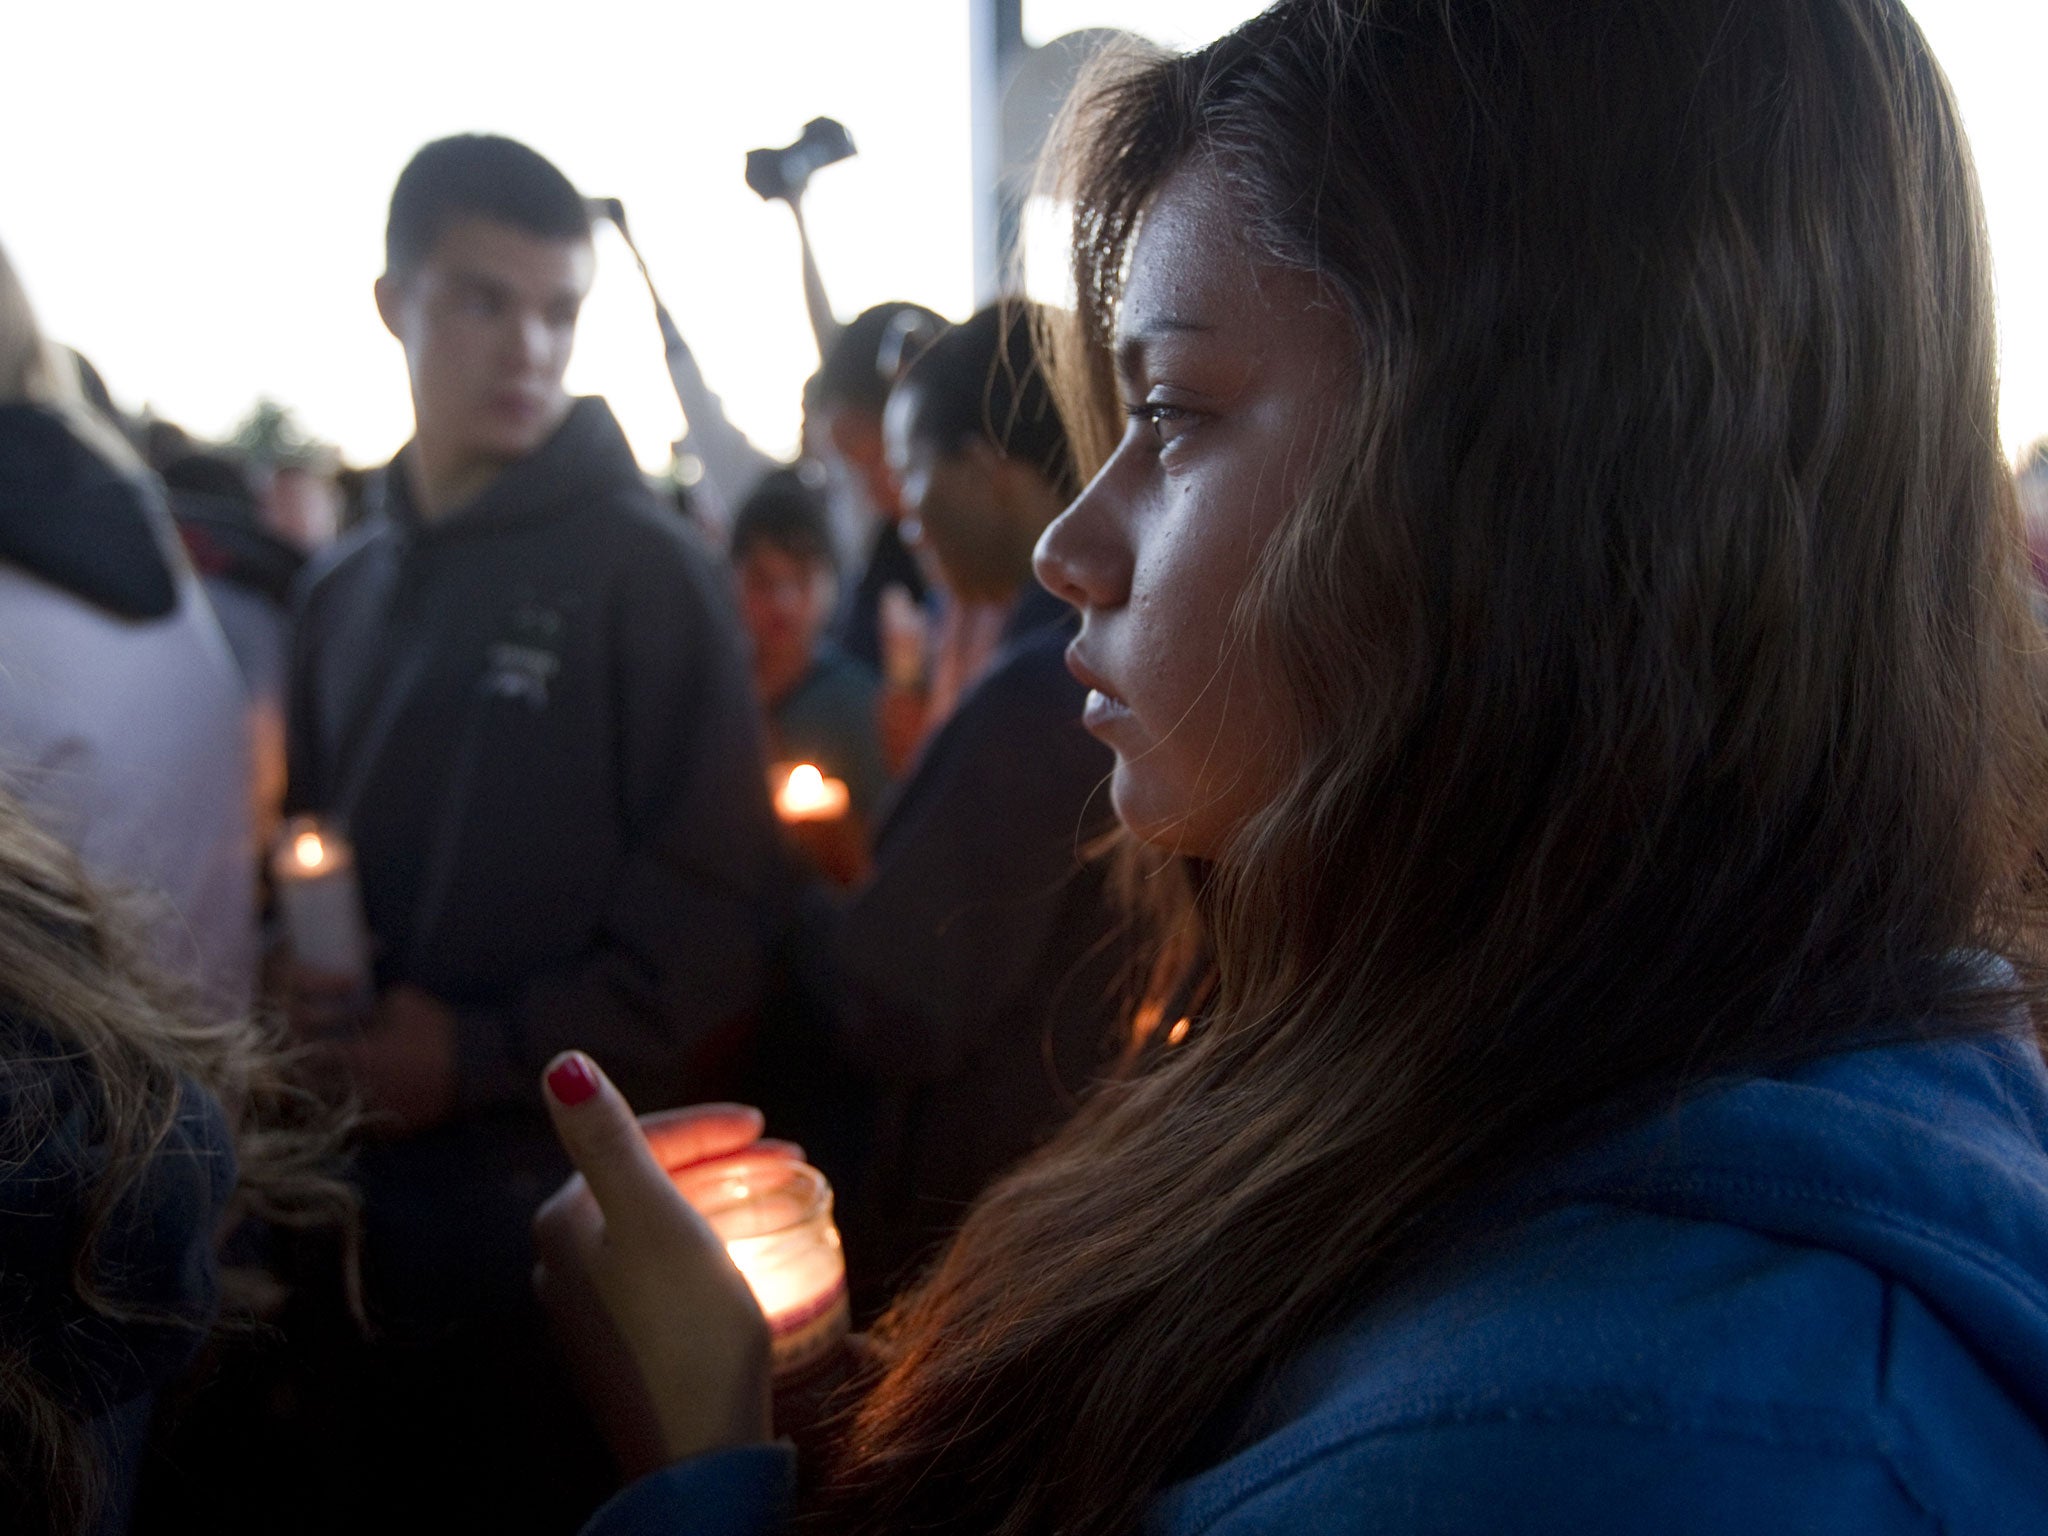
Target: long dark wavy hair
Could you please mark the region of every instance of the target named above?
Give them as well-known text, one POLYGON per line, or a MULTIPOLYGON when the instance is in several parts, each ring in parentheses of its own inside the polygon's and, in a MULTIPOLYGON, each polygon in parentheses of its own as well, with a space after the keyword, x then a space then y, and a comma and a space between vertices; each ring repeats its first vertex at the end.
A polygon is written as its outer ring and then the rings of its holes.
POLYGON ((1085 470, 1117 432, 1108 350, 1132 242, 1162 181, 1187 164, 1213 166, 1254 211, 1249 235, 1266 260, 1315 274, 1348 309, 1359 347, 1358 396, 1313 492, 1270 542, 1237 615, 1240 637, 1284 677, 1294 717, 1290 781, 1196 885, 1216 999, 1187 1044, 1098 1096, 1052 1145, 982 1198, 939 1267, 886 1320, 889 1365, 855 1411, 817 1513, 834 1530, 1125 1531, 1243 1391, 1424 1253, 1440 1214, 1609 1125, 1729 1075, 1764 1072, 1864 1041, 1990 1028, 2036 998, 2047 742, 2014 498, 1998 445, 1989 267, 1969 155, 1949 88, 1901 0, 1288 0, 1202 52, 1127 69, 1086 97, 1068 151, 1079 312, 1059 365, 1085 470))

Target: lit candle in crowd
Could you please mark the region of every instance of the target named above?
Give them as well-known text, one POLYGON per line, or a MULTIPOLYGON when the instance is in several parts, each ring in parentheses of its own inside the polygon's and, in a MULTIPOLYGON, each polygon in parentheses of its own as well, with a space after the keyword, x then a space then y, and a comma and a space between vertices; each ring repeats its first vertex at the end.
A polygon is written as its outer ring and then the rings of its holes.
POLYGON ((308 969, 367 982, 369 953, 352 848, 344 836, 321 825, 316 818, 301 815, 286 824, 272 861, 274 884, 293 954, 308 969))
POLYGON ((791 767, 774 795, 777 813, 786 823, 832 820, 845 816, 849 806, 849 792, 843 780, 827 777, 813 764, 801 763, 791 767))
POLYGON ((794 1159, 758 1154, 744 1154, 672 1173, 673 1183, 725 1243, 729 1256, 751 1289, 771 1329, 773 1366, 778 1375, 796 1372, 828 1355, 846 1334, 850 1316, 840 1238, 832 1219, 832 1192, 822 1173, 794 1159))

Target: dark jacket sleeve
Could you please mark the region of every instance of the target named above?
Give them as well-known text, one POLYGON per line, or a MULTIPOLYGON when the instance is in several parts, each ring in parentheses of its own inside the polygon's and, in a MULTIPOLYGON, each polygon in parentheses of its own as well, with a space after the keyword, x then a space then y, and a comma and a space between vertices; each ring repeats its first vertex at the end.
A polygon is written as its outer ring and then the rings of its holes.
POLYGON ((1079 851, 1100 822, 1107 798, 1097 795, 1112 762, 1079 724, 1083 693, 1063 669, 1057 636, 1027 650, 974 691, 932 741, 881 832, 873 877, 844 910, 834 947, 844 995, 843 1046, 861 1068, 897 1082, 938 1081, 951 1076, 977 1044, 980 1022, 1000 1015, 1039 974, 1067 886, 1076 875, 1079 851))
POLYGON ((316 670, 313 664, 319 633, 318 608, 311 571, 303 571, 294 588, 286 692, 287 785, 285 810, 293 815, 323 807, 327 790, 320 782, 320 764, 316 670))
POLYGON ((469 1009, 461 1017, 462 1090, 468 1102, 531 1100, 537 1075, 551 1055, 573 1048, 589 1051, 640 1106, 650 1108, 718 1088, 721 1066, 736 1055, 767 991, 767 953, 781 922, 786 886, 761 753, 758 721, 728 596, 700 552, 666 536, 625 565, 611 615, 611 685, 616 701, 616 740, 592 746, 616 753, 626 852, 582 954, 532 977, 507 1015, 469 1009))
POLYGON ((375 541, 377 529, 364 526, 310 559, 298 572, 291 585, 291 620, 286 683, 287 813, 330 813, 340 788, 322 725, 338 701, 324 696, 334 673, 319 662, 334 649, 335 615, 346 612, 360 578, 366 547, 375 541))

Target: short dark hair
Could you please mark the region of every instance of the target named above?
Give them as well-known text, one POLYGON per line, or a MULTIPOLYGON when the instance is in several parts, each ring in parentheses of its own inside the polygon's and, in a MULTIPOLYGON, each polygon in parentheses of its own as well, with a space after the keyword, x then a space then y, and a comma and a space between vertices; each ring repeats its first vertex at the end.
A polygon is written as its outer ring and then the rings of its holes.
POLYGON ((939 314, 921 305, 905 301, 890 301, 870 307, 840 330, 815 377, 815 395, 809 402, 821 407, 851 406, 879 417, 894 381, 918 349, 920 340, 943 329, 947 323, 939 314))
POLYGON ((825 500, 797 468, 770 471, 745 498, 734 519, 729 537, 729 559, 737 565, 758 545, 767 544, 795 558, 837 570, 838 563, 831 537, 825 500))
POLYGON ((466 216, 480 216, 550 240, 589 240, 592 226, 585 199, 554 164, 523 144, 499 135, 465 134, 436 140, 417 151, 401 173, 392 195, 386 232, 386 270, 401 273, 423 264, 448 226, 466 216))
POLYGON ((1036 338, 1040 320, 1038 307, 1024 300, 1006 300, 985 309, 940 335, 917 356, 898 386, 909 398, 909 434, 946 455, 957 454, 979 439, 1006 457, 1031 465, 1063 496, 1071 497, 1078 488, 1066 431, 1047 384, 1036 338))

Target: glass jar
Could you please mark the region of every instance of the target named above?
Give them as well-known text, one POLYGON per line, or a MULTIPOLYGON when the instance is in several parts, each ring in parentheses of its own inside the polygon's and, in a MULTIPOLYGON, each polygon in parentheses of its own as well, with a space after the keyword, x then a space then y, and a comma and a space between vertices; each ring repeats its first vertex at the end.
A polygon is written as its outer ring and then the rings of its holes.
POLYGON ((673 1172, 671 1181, 725 1244, 735 1266, 748 1283, 771 1329, 773 1366, 778 1377, 800 1372, 828 1355, 847 1333, 850 1316, 840 1238, 832 1219, 832 1190, 822 1173, 791 1158, 746 1153, 673 1172))

